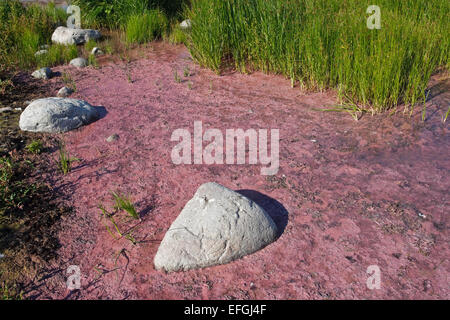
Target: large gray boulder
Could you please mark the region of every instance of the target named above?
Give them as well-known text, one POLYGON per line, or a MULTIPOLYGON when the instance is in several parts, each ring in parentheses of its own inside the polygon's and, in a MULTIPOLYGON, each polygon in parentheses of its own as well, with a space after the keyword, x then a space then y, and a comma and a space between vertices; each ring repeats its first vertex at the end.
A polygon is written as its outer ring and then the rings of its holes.
POLYGON ((52 35, 52 41, 56 43, 67 45, 76 44, 82 44, 90 40, 90 39, 95 40, 101 38, 101 34, 99 31, 91 29, 81 29, 69 28, 61 26, 56 29, 52 35))
POLYGON ((200 268, 227 263, 261 249, 276 240, 277 234, 277 227, 269 215, 258 205, 244 196, 216 183, 206 183, 201 186, 170 227, 161 243, 154 260, 156 270, 179 271, 200 268))
POLYGON ((46 98, 33 101, 24 111, 21 115, 19 123, 20 129, 24 131, 53 133, 66 132, 88 124, 98 119, 98 114, 95 108, 86 102, 81 100, 65 98, 58 98, 46 98))

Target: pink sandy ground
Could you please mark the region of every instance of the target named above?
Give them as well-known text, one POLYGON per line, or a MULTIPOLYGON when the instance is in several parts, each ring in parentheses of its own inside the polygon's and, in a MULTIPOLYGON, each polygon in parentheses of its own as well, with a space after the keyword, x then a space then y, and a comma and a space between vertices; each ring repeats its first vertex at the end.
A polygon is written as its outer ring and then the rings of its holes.
MULTIPOLYGON (((58 259, 38 278, 28 296, 37 299, 388 299, 450 299, 449 198, 450 141, 448 127, 440 121, 450 102, 448 81, 434 81, 426 121, 420 121, 420 111, 413 117, 377 115, 367 115, 357 122, 345 113, 318 112, 313 109, 333 105, 336 100, 332 92, 306 93, 290 87, 290 82, 282 77, 256 73, 249 75, 234 73, 219 76, 194 64, 186 48, 156 44, 139 59, 130 63, 104 63, 100 69, 90 68, 79 70, 61 66, 54 71, 69 72, 77 86, 76 97, 107 109, 107 115, 97 122, 63 135, 70 154, 82 159, 66 177, 54 172, 46 178, 74 208, 74 214, 64 219, 59 237, 62 245, 58 259), (255 190, 288 212, 286 227, 278 240, 262 250, 232 263, 200 270, 168 274, 154 270, 153 261, 159 243, 170 225, 200 185, 209 181, 215 181, 235 190, 255 190), (172 132, 180 127, 192 130, 194 121, 202 121, 204 128, 280 129, 280 171, 273 177, 261 176, 259 165, 173 165, 170 155, 175 142, 170 141, 172 132), (99 202, 112 207, 111 193, 114 189, 130 195, 143 218, 133 235, 140 243, 136 245, 125 239, 114 240, 100 220, 99 202), (81 290, 70 292, 66 286, 66 269, 70 264, 81 267, 81 290), (381 269, 381 290, 369 290, 366 285, 367 267, 375 264, 381 269), (119 134, 119 139, 111 144, 104 140, 112 134, 119 134), (193 75, 186 79, 182 72, 188 65, 193 75), (183 78, 181 84, 174 81, 174 69, 183 78)), ((62 85, 62 77, 51 80, 55 93, 62 85)), ((57 151, 50 156, 57 159, 57 151)))

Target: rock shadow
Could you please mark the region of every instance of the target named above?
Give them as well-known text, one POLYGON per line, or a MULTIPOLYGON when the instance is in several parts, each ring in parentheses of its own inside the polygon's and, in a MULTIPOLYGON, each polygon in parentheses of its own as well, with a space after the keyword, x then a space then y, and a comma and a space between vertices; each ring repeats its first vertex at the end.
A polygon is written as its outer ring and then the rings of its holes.
POLYGON ((105 107, 103 106, 93 106, 93 107, 96 111, 98 116, 97 120, 99 120, 105 118, 108 113, 105 107))
POLYGON ((276 225, 278 230, 277 239, 282 235, 286 227, 288 222, 289 214, 285 207, 281 203, 274 199, 257 191, 251 190, 237 190, 236 192, 248 198, 253 201, 265 210, 269 215, 272 219, 276 225))

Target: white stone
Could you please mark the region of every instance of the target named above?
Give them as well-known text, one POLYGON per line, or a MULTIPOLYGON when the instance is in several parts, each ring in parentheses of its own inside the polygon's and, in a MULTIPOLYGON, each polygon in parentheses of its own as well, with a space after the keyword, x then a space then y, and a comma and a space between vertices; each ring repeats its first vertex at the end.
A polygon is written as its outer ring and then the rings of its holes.
POLYGON ((192 28, 191 27, 191 23, 190 19, 188 19, 184 20, 184 21, 180 23, 180 28, 184 30, 192 28))
POLYGON ((107 138, 106 141, 109 143, 116 141, 120 138, 119 137, 117 134, 113 134, 107 138))
POLYGON ((87 66, 88 65, 88 61, 85 59, 81 57, 73 59, 72 59, 69 64, 78 68, 83 68, 87 66))
POLYGON ((207 267, 227 263, 259 250, 273 242, 277 236, 277 227, 269 215, 256 203, 240 194, 216 183, 206 183, 201 186, 170 227, 161 243, 154 260, 156 270, 179 271, 207 267))
POLYGON ((52 41, 56 43, 67 45, 76 44, 82 44, 90 40, 96 40, 102 37, 99 31, 91 29, 81 29, 69 28, 61 26, 56 29, 52 35, 52 41))
POLYGON ((101 49, 97 47, 94 47, 91 52, 91 54, 96 55, 102 55, 103 53, 101 49))
POLYGON ((21 114, 19 122, 20 129, 24 131, 56 133, 69 131, 90 123, 98 119, 98 113, 91 105, 84 101, 80 100, 65 98, 46 98, 33 101, 21 114))
POLYGON ((32 73, 32 77, 36 78, 37 79, 47 79, 51 78, 52 74, 52 72, 50 68, 46 67, 35 71, 35 72, 32 73))
POLYGON ((10 107, 2 107, 4 108, 0 108, 0 113, 12 111, 14 110, 10 107))

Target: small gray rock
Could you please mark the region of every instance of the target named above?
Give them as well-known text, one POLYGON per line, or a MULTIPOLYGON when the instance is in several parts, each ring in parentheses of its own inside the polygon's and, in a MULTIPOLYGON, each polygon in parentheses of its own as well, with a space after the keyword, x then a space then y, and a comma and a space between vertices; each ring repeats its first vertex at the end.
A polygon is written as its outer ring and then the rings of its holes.
POLYGON ((37 79, 50 79, 52 75, 52 71, 50 68, 46 67, 39 69, 32 73, 32 77, 36 78, 37 79))
POLYGON ((52 35, 52 41, 56 43, 67 45, 76 44, 83 44, 91 39, 96 40, 102 37, 100 31, 89 29, 81 29, 69 28, 61 26, 56 29, 52 35))
POLYGON ((57 94, 57 97, 65 98, 69 96, 73 93, 73 90, 72 89, 67 87, 64 87, 60 89, 57 94))
POLYGON ((42 44, 39 48, 42 50, 48 50, 49 49, 49 45, 45 44, 43 46, 42 44))
POLYGON ((244 196, 216 183, 206 183, 201 186, 173 223, 165 235, 154 259, 155 269, 170 272, 200 268, 227 263, 259 250, 266 246, 275 240, 277 236, 277 227, 269 215, 257 204, 244 196))
POLYGON ((180 28, 184 30, 190 29, 192 25, 191 26, 191 22, 190 19, 187 19, 183 21, 180 24, 180 28))
POLYGON ((105 140, 109 143, 113 142, 119 139, 119 136, 116 134, 114 134, 110 136, 105 140))
POLYGON ((88 61, 85 59, 81 57, 73 59, 72 59, 69 64, 78 68, 83 68, 87 66, 88 65, 88 61))
POLYGON ((66 98, 58 98, 54 97, 35 100, 22 112, 19 122, 20 129, 24 131, 53 133, 66 132, 88 124, 98 119, 99 118, 96 109, 86 102, 81 100, 66 98))

